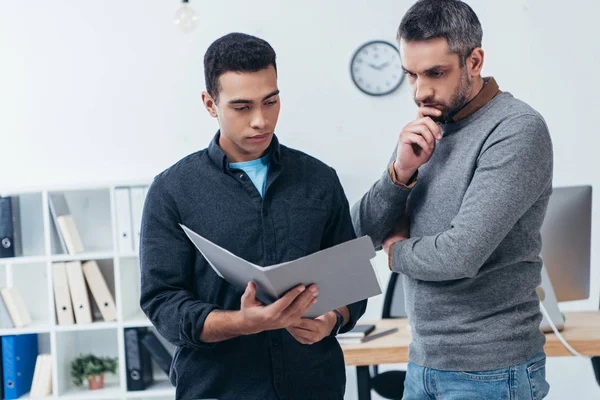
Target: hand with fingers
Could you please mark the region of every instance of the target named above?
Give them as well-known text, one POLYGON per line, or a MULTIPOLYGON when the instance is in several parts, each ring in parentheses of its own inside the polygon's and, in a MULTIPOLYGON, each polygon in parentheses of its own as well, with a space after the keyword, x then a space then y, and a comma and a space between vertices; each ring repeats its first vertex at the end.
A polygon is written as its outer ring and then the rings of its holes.
POLYGON ((256 287, 254 283, 250 281, 241 299, 241 307, 240 312, 247 334, 252 334, 264 331, 288 328, 299 321, 302 317, 317 301, 318 289, 316 285, 311 285, 307 287, 303 285, 299 285, 290 290, 282 297, 270 305, 265 305, 256 299, 256 287))
POLYGON ((319 342, 329 335, 335 326, 337 319, 333 312, 329 312, 313 319, 307 318, 303 318, 286 329, 299 343, 310 345, 319 342))
POLYGON ((394 167, 397 178, 400 182, 407 183, 417 170, 421 166, 429 161, 435 149, 436 141, 442 139, 440 128, 432 118, 436 118, 441 116, 442 112, 435 108, 423 106, 419 108, 417 119, 409 123, 404 127, 399 136, 396 159, 394 163, 394 167))

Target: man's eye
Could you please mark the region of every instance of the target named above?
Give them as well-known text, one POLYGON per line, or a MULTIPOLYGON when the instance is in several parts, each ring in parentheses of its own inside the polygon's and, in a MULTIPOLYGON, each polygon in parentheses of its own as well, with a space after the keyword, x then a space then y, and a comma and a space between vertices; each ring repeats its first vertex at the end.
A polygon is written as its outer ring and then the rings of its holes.
POLYGON ((237 111, 241 111, 239 112, 247 110, 250 108, 248 106, 245 106, 241 107, 237 107, 233 108, 237 111))

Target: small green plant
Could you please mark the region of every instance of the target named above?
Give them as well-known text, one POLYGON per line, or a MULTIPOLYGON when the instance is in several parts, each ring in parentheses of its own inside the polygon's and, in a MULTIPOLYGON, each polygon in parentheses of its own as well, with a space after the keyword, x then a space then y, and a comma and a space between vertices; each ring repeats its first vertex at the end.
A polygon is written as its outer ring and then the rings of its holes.
POLYGON ((90 376, 108 373, 115 374, 117 369, 117 358, 103 357, 97 357, 91 354, 81 355, 71 362, 71 371, 70 371, 73 382, 76 386, 82 386, 84 379, 86 379, 90 376))

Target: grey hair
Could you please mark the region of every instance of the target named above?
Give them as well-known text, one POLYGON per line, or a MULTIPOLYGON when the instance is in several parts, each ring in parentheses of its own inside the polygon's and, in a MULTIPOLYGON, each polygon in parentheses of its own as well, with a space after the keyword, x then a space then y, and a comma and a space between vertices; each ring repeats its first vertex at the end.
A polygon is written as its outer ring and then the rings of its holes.
POLYGON ((462 65, 475 48, 481 47, 483 32, 479 19, 470 6, 459 0, 419 0, 410 8, 403 18, 397 31, 397 40, 414 41, 424 41, 437 38, 446 38, 451 52, 458 55, 462 65))

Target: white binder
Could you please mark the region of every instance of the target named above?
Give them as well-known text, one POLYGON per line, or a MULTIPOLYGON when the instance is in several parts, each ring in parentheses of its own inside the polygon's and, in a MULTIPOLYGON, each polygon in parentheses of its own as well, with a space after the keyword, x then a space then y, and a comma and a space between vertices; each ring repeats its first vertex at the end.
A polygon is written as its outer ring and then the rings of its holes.
POLYGON ((53 285, 57 322, 60 325, 74 324, 74 320, 72 304, 67 278, 66 265, 62 262, 52 264, 52 271, 53 285))
POLYGON ((52 395, 52 360, 50 354, 40 354, 37 356, 32 384, 29 395, 30 398, 36 398, 50 396, 52 395))
POLYGON ((20 328, 31 324, 31 319, 28 311, 24 304, 22 297, 18 288, 13 286, 14 287, 4 288, 1 290, 1 294, 7 309, 14 324, 15 328, 20 328))
POLYGON ((117 223, 118 243, 118 249, 120 253, 133 253, 133 243, 132 220, 131 215, 130 192, 129 188, 117 188, 115 191, 116 219, 117 223))
POLYGON ((78 261, 66 263, 67 279, 72 301, 76 324, 92 323, 92 317, 88 294, 87 291, 81 264, 82 263, 78 261))
POLYGON ((89 261, 84 263, 82 268, 85 278, 96 303, 104 320, 107 321, 111 321, 116 320, 116 309, 114 300, 96 261, 89 261))
POLYGON ((69 207, 64 194, 60 193, 54 193, 49 195, 49 199, 50 211, 56 225, 63 250, 65 250, 70 254, 75 254, 83 252, 85 250, 74 219, 70 212, 69 207))
POLYGON ((132 188, 130 193, 131 197, 131 210, 133 230, 133 244, 134 250, 136 253, 139 249, 140 233, 141 228, 142 212, 144 204, 145 196, 145 192, 143 187, 138 187, 136 188, 132 188))

